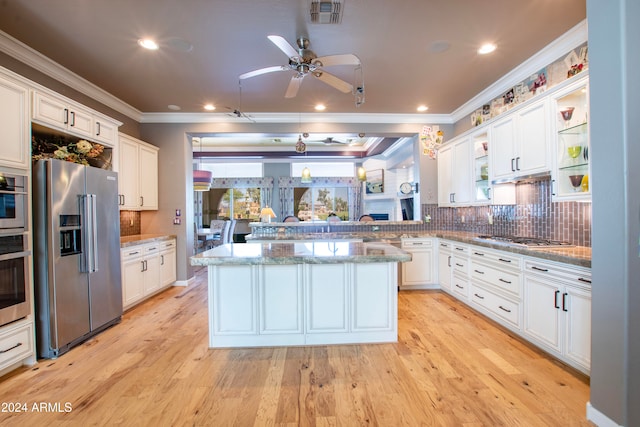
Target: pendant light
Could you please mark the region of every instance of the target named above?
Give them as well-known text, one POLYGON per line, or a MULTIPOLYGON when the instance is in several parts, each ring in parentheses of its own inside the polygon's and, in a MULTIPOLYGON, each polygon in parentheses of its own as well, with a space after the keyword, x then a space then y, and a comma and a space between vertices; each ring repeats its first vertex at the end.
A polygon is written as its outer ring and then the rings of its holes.
POLYGON ((301 182, 304 183, 311 183, 312 181, 310 169, 306 166, 305 166, 302 171, 301 178, 301 182))
POLYGON ((357 176, 358 180, 362 182, 366 181, 366 171, 364 167, 363 166, 359 166, 357 170, 357 176))
MULTIPOLYGON (((193 187, 194 191, 209 191, 211 187, 212 181, 212 172, 207 170, 201 170, 201 160, 199 157, 198 163, 200 168, 193 170, 193 187)), ((202 152, 202 145, 201 140, 199 137, 198 139, 200 147, 200 152, 202 152)))

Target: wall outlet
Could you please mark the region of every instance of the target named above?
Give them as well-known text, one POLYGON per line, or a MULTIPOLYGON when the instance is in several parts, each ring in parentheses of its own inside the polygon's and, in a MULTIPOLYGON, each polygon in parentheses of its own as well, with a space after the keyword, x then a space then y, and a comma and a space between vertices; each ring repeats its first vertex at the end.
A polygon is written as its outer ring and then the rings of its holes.
POLYGON ((487 214, 488 222, 491 226, 493 223, 494 218, 492 214, 490 213, 487 214))
POLYGON ((461 223, 465 223, 465 217, 463 214, 461 217, 461 223))
POLYGON ((431 217, 428 213, 428 215, 425 215, 424 220, 425 223, 430 223, 431 221, 431 217))

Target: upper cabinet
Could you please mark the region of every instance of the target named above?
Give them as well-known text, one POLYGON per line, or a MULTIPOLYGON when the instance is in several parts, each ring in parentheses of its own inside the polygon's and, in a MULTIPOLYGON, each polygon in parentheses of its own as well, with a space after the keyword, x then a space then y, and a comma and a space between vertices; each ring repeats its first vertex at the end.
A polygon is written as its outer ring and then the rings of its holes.
POLYGON ((158 148, 124 134, 120 134, 119 151, 119 202, 121 210, 158 210, 158 148))
POLYGON ((500 182, 532 174, 551 171, 550 140, 550 132, 548 106, 548 100, 544 99, 538 102, 515 111, 498 120, 491 125, 491 144, 492 148, 491 165, 494 180, 500 182))
POLYGON ((481 132, 472 135, 471 140, 473 154, 473 200, 478 204, 488 203, 490 199, 489 168, 489 144, 488 129, 484 128, 481 132))
POLYGON ((553 97, 552 102, 555 118, 555 141, 556 145, 555 154, 555 165, 553 177, 553 200, 590 200, 591 196, 589 181, 590 164, 588 114, 589 110, 588 91, 588 79, 584 78, 567 87, 553 97))
POLYGON ((29 131, 30 127, 29 112, 29 101, 28 97, 29 91, 27 87, 10 78, 0 74, 0 142, 2 145, 2 149, 0 153, 0 165, 10 167, 22 169, 28 169, 30 161, 30 143, 29 131))
POLYGON ((84 138, 111 146, 117 146, 117 130, 121 123, 61 96, 34 90, 33 97, 33 121, 51 128, 56 129, 84 138))
POLYGON ((461 206, 468 205, 472 202, 471 189, 471 151, 469 138, 463 138, 461 139, 452 141, 438 150, 437 164, 438 170, 438 206, 461 206))

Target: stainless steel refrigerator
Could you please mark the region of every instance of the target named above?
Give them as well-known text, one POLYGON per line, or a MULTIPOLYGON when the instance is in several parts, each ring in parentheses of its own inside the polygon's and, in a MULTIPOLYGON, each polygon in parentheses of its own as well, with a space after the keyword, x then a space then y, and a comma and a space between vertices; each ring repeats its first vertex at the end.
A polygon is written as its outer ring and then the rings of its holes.
POLYGON ((38 160, 33 167, 34 268, 36 313, 36 332, 39 357, 54 358, 99 332, 120 321, 123 311, 120 260, 120 233, 117 173, 110 171, 54 159, 38 160))

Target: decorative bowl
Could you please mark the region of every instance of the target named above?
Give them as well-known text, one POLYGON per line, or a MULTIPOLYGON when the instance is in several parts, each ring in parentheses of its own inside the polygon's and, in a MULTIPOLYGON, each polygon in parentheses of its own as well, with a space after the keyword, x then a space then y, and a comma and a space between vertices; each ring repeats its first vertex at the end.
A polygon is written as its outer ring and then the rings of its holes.
POLYGON ((576 158, 580 155, 582 148, 581 146, 577 145, 575 146, 569 146, 567 149, 568 153, 572 158, 576 158))
POLYGON ((578 191, 579 187, 581 187, 584 176, 583 174, 579 175, 570 175, 569 178, 573 187, 578 191))
POLYGON ((569 121, 571 119, 573 112, 575 108, 573 107, 566 107, 559 111, 561 112, 562 117, 565 121, 569 121))

